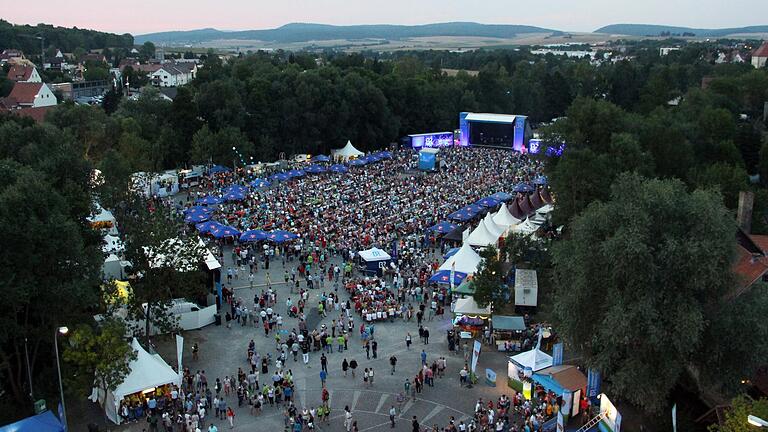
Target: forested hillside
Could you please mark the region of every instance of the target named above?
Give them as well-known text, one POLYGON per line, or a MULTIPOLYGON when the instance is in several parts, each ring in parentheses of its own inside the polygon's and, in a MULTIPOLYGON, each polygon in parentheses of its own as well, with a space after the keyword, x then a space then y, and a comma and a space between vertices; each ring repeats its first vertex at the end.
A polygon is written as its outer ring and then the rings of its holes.
POLYGON ((129 34, 120 35, 84 29, 59 27, 45 24, 39 24, 35 26, 25 25, 15 25, 0 19, 0 49, 12 48, 21 50, 29 55, 33 55, 40 52, 42 42, 38 39, 41 35, 44 39, 44 46, 57 48, 64 52, 73 52, 77 47, 85 50, 109 48, 131 48, 134 42, 133 37, 129 34))

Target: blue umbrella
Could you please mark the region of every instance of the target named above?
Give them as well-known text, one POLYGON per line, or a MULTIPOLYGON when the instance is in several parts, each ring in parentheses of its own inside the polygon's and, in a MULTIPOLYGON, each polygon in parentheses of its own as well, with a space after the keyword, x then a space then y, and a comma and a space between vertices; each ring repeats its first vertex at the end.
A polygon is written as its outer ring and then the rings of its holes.
POLYGON ((460 249, 460 247, 456 247, 447 251, 445 255, 443 255, 443 258, 446 260, 457 253, 460 249))
POLYGON ((306 173, 304 170, 291 170, 286 173, 287 174, 291 177, 301 177, 307 174, 306 173))
POLYGON ((470 205, 448 215, 448 219, 452 220, 465 221, 472 219, 479 213, 483 210, 478 206, 474 205, 470 205))
POLYGON ((237 191, 230 191, 224 195, 224 199, 227 201, 241 201, 245 199, 245 194, 241 192, 237 191))
POLYGON ((210 232, 215 238, 234 237, 239 237, 241 233, 237 229, 227 226, 223 225, 217 229, 210 232))
POLYGON ((185 215, 184 220, 187 223, 198 223, 206 221, 210 218, 210 214, 207 212, 201 212, 197 213, 190 213, 185 215))
POLYGON ((381 157, 376 154, 373 154, 366 156, 366 158, 369 162, 377 162, 381 160, 381 157))
POLYGON ((498 192, 494 194, 489 196, 488 198, 492 198, 499 201, 504 202, 514 199, 514 196, 510 194, 503 192, 498 192))
POLYGON ((209 174, 213 174, 232 171, 231 170, 231 169, 227 167, 219 165, 215 165, 207 171, 209 174))
POLYGON ((443 234, 448 233, 458 228, 458 225, 445 221, 441 222, 426 229, 428 230, 443 234))
POLYGON ((233 192, 246 193, 247 193, 248 189, 247 187, 241 185, 235 184, 233 184, 223 189, 223 193, 233 192))
POLYGON ((522 193, 531 192, 535 189, 533 187, 525 183, 519 183, 513 188, 513 192, 517 192, 522 193))
POLYGON ((186 215, 198 213, 209 213, 213 211, 211 208, 203 206, 193 206, 184 210, 184 214, 186 215))
POLYGON ((271 185, 269 181, 266 179, 258 178, 256 179, 250 183, 251 186, 257 188, 265 187, 269 187, 271 185))
POLYGON ((348 168, 345 166, 341 164, 336 164, 330 166, 329 170, 338 173, 344 173, 348 172, 348 168))
POLYGON ((381 158, 386 159, 392 159, 393 157, 392 153, 388 151, 382 151, 379 155, 381 158))
POLYGON ((361 159, 356 159, 349 162, 350 167, 351 166, 363 166, 367 164, 368 163, 367 160, 361 159))
POLYGON ((271 179, 281 181, 286 181, 290 179, 291 177, 289 174, 285 173, 279 173, 270 177, 271 179))
MULTIPOLYGON (((430 283, 445 284, 451 284, 451 277, 450 279, 451 271, 449 270, 440 270, 430 277, 429 281, 430 283)), ((454 271, 453 280, 454 285, 460 285, 464 280, 467 276, 467 274, 462 272, 454 271)))
POLYGON ((308 173, 314 173, 314 174, 326 172, 326 170, 324 167, 317 165, 312 165, 310 166, 304 170, 308 173))
POLYGON ((328 162, 330 161, 330 157, 325 155, 317 155, 311 158, 312 163, 313 162, 328 162))
POLYGON ((260 230, 248 230, 243 233, 240 237, 240 242, 254 242, 263 240, 267 239, 268 234, 264 231, 260 230))
POLYGON ((298 238, 298 235, 287 231, 281 230, 276 230, 268 233, 267 239, 273 242, 277 243, 281 243, 298 238))
POLYGON ((500 204, 499 200, 489 197, 485 197, 487 198, 481 198, 483 199, 477 201, 475 204, 482 207, 486 207, 490 208, 498 206, 500 204))
POLYGON ((196 228, 199 232, 204 233, 209 233, 220 228, 224 227, 224 225, 214 221, 207 221, 209 222, 205 222, 196 224, 196 228))
POLYGON ((542 175, 533 180, 533 183, 537 185, 547 185, 548 181, 547 177, 542 175))
POLYGON ((200 198, 195 202, 209 205, 213 205, 218 204, 222 202, 222 199, 214 196, 207 196, 203 198, 200 198))

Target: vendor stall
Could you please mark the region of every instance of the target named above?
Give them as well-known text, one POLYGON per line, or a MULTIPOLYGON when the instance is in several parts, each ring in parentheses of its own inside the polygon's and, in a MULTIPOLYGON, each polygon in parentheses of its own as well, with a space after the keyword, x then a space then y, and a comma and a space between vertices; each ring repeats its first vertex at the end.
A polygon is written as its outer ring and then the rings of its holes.
POLYGON ((452 294, 461 298, 465 297, 469 297, 473 296, 475 292, 475 288, 474 284, 471 279, 467 279, 457 286, 454 286, 453 291, 452 289, 452 294))
POLYGON ((17 422, 0 427, 0 432, 65 432, 65 428, 60 420, 50 411, 45 411, 41 413, 18 421, 17 422))
POLYGON ((385 267, 391 262, 392 258, 388 253, 375 247, 358 253, 363 264, 365 273, 371 275, 376 275, 381 276, 385 267))
POLYGON ((520 391, 528 390, 526 397, 530 399, 531 391, 532 388, 530 379, 533 373, 552 366, 553 362, 553 357, 537 348, 510 357, 508 364, 508 383, 510 387, 520 391))
POLYGON ((526 328, 524 318, 519 316, 506 316, 500 315, 493 317, 492 324, 492 337, 498 351, 504 351, 506 352, 515 351, 519 352, 521 350, 526 328))
POLYGON ((480 337, 483 331, 490 323, 491 314, 492 314, 490 305, 482 309, 472 297, 457 299, 452 306, 452 310, 454 314, 453 324, 455 329, 460 332, 467 332, 471 333, 473 337, 480 337))
MULTIPOLYGON (((586 390, 587 382, 586 376, 576 366, 568 365, 559 365, 546 368, 534 373, 531 377, 532 381, 536 384, 540 392, 550 392, 559 397, 564 397, 571 398, 572 401, 579 401, 586 390)), ((579 410, 579 405, 577 402, 569 414, 574 416, 578 414, 579 410)))

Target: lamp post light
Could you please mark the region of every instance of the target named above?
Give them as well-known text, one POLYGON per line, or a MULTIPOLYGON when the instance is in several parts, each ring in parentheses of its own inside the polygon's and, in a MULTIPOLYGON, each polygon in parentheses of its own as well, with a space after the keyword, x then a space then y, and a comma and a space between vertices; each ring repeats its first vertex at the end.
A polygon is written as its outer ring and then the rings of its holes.
POLYGON ((67 421, 66 410, 63 389, 59 356, 58 344, 57 342, 59 334, 65 336, 69 331, 68 327, 64 326, 56 328, 54 338, 55 351, 56 355, 57 369, 59 382, 60 394, 62 409, 62 420, 64 424, 65 430, 68 430, 67 421))
POLYGON ((751 425, 758 427, 768 427, 768 421, 753 415, 748 415, 747 422, 751 425))

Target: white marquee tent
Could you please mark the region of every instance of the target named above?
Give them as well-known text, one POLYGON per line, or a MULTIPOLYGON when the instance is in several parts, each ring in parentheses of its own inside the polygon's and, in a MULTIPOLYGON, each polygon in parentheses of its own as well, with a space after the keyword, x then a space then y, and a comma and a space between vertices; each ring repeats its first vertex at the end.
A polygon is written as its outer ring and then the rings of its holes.
POLYGON ((461 272, 469 274, 474 274, 476 271, 478 266, 482 259, 479 254, 472 249, 468 243, 464 243, 457 253, 450 257, 440 266, 439 270, 450 270, 455 263, 455 271, 461 272))
POLYGON ((168 384, 180 385, 180 375, 176 372, 157 354, 153 355, 146 351, 134 337, 131 346, 137 353, 137 358, 130 363, 130 372, 116 389, 108 393, 105 398, 103 392, 96 387, 91 396, 91 401, 103 401, 102 405, 108 418, 116 424, 120 424, 121 420, 118 411, 120 401, 126 396, 152 388, 168 384))
POLYGON ((105 227, 108 234, 114 235, 118 235, 117 223, 115 218, 111 211, 103 208, 99 203, 95 203, 95 211, 93 215, 88 217, 87 219, 92 225, 100 227, 105 227))
POLYGON ((482 220, 475 229, 471 233, 467 239, 466 242, 472 246, 480 247, 484 247, 496 244, 500 236, 490 232, 482 220))
POLYGON ((492 234, 498 237, 502 236, 506 230, 507 227, 498 225, 494 222, 490 213, 487 213, 481 223, 485 224, 487 230, 492 234))
POLYGON ((337 160, 339 159, 345 161, 355 157, 360 157, 364 155, 364 153, 355 148, 349 140, 344 148, 332 150, 333 159, 337 160))
POLYGON ((509 211, 505 203, 503 203, 497 213, 493 215, 493 221, 500 226, 504 226, 508 227, 514 225, 520 224, 522 221, 514 217, 509 211))
POLYGON ((457 315, 491 315, 491 306, 489 305, 482 309, 471 296, 467 298, 463 298, 457 299, 455 303, 453 312, 457 315))
POLYGON ((510 357, 509 362, 508 377, 519 381, 518 372, 523 372, 527 368, 531 368, 532 373, 552 366, 553 362, 552 356, 542 351, 537 347, 533 349, 510 357))

